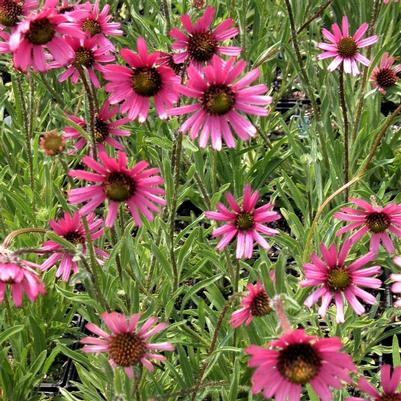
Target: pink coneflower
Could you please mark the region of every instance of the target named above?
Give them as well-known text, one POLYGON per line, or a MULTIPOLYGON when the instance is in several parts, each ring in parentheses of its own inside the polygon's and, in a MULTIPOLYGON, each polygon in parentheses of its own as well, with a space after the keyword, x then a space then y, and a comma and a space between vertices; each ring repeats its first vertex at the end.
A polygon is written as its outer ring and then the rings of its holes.
POLYGON ((341 351, 342 345, 340 338, 336 337, 328 338, 321 338, 306 335, 303 329, 298 329, 286 333, 277 340, 271 341, 267 348, 254 345, 248 347, 245 352, 251 356, 248 366, 256 369, 252 377, 252 391, 254 395, 262 391, 265 399, 274 398, 278 401, 300 401, 303 385, 309 383, 322 401, 332 401, 331 388, 339 389, 343 386, 342 382, 351 383, 349 373, 357 371, 349 355, 341 351))
POLYGON ((348 397, 345 401, 401 401, 401 392, 398 392, 397 389, 400 383, 401 377, 401 367, 394 367, 391 374, 391 366, 387 364, 384 364, 381 369, 381 383, 383 391, 380 393, 367 381, 365 377, 360 377, 358 384, 359 389, 365 393, 368 394, 368 398, 356 397, 348 397))
POLYGON ((69 176, 97 183, 83 188, 73 189, 68 192, 68 198, 71 204, 78 204, 84 202, 88 202, 80 210, 80 215, 85 215, 94 210, 108 198, 109 204, 109 209, 105 224, 108 227, 112 227, 117 216, 119 205, 121 203, 126 203, 136 225, 142 226, 141 215, 142 213, 148 220, 153 221, 153 212, 159 212, 159 205, 165 205, 166 201, 159 196, 164 194, 164 190, 160 186, 165 182, 158 174, 159 168, 147 168, 150 164, 145 161, 141 161, 131 168, 127 168, 127 155, 123 152, 118 152, 117 159, 110 158, 105 152, 99 152, 100 164, 89 156, 85 156, 81 161, 95 172, 88 172, 81 170, 70 170, 69 176))
POLYGON ((114 22, 110 22, 113 16, 109 14, 110 9, 110 5, 106 4, 101 11, 99 5, 99 0, 96 0, 93 5, 89 1, 81 5, 74 10, 68 13, 68 17, 71 22, 71 26, 78 30, 82 30, 89 38, 94 37, 100 47, 108 46, 114 51, 114 46, 110 40, 105 36, 120 36, 124 33, 120 28, 120 23, 114 22))
MULTIPOLYGON (((100 71, 102 67, 100 63, 108 63, 115 60, 115 56, 110 53, 110 47, 98 47, 95 38, 86 39, 82 41, 78 39, 66 37, 65 41, 70 45, 74 52, 74 57, 70 64, 67 68, 65 72, 59 75, 59 81, 62 82, 71 77, 72 84, 76 84, 80 78, 79 68, 83 68, 87 70, 89 76, 95 88, 100 88, 100 84, 95 72, 95 70, 100 71)), ((56 65, 54 67, 60 67, 62 66, 56 65)))
MULTIPOLYGON (((99 151, 105 151, 104 143, 106 143, 118 150, 124 150, 124 146, 117 140, 112 137, 130 136, 130 131, 119 128, 130 121, 129 119, 125 118, 112 121, 112 119, 119 113, 119 108, 117 105, 110 108, 110 103, 106 100, 95 119, 95 136, 99 151)), ((64 138, 75 141, 74 147, 75 149, 74 153, 85 147, 87 143, 87 141, 77 129, 72 127, 64 127, 64 138)), ((68 115, 69 119, 70 120, 84 129, 87 129, 87 125, 86 121, 76 116, 68 115)))
POLYGON ((127 319, 123 314, 115 312, 109 313, 104 312, 101 316, 103 321, 111 332, 111 334, 109 334, 91 322, 86 325, 87 329, 101 338, 87 337, 80 341, 85 345, 81 351, 95 353, 104 352, 108 353, 110 365, 114 368, 118 366, 123 367, 128 377, 132 379, 134 375, 133 367, 140 363, 151 373, 154 368, 150 360, 164 361, 166 358, 162 355, 152 353, 155 351, 174 351, 175 347, 170 342, 156 343, 150 343, 149 339, 166 328, 167 323, 160 323, 151 328, 159 320, 155 317, 150 317, 138 331, 138 322, 141 316, 140 312, 127 319))
MULTIPOLYGON (((391 0, 384 0, 384 4, 388 4, 391 0)), ((397 2, 400 0, 395 0, 393 1, 397 2)))
MULTIPOLYGON (((50 251, 54 253, 40 266, 42 271, 49 269, 60 261, 59 267, 56 273, 56 277, 61 277, 63 281, 68 281, 71 275, 78 272, 78 265, 74 258, 74 254, 57 243, 51 240, 45 242, 40 249, 44 251, 50 251)), ((82 252, 86 254, 86 248, 85 244, 86 240, 85 229, 83 224, 80 220, 80 216, 78 212, 73 213, 75 214, 64 213, 63 217, 57 220, 50 220, 49 224, 54 232, 74 245, 82 247, 82 252)), ((104 234, 103 223, 103 219, 98 219, 91 213, 87 218, 91 238, 92 242, 104 234)), ((95 248, 95 252, 99 257, 98 262, 101 266, 103 263, 102 259, 108 258, 108 254, 99 248, 95 248)))
POLYGON ((0 24, 7 27, 12 27, 16 26, 21 19, 31 13, 33 9, 37 8, 38 4, 38 0, 0 0, 0 24))
POLYGON ((401 238, 401 205, 390 203, 383 208, 375 204, 371 204, 361 199, 351 199, 351 202, 358 206, 359 210, 348 207, 344 207, 338 212, 334 214, 334 217, 340 220, 350 222, 352 222, 336 232, 337 236, 355 229, 355 228, 362 227, 348 238, 353 242, 357 241, 367 232, 371 232, 370 247, 370 251, 377 253, 381 241, 385 248, 391 255, 395 250, 393 243, 388 233, 390 232, 401 238))
POLYGON ((200 133, 199 146, 205 149, 211 136, 212 147, 217 150, 221 150, 223 141, 229 148, 234 148, 236 144, 232 135, 232 129, 241 140, 245 141, 256 135, 257 130, 248 119, 241 115, 240 112, 253 115, 266 116, 268 112, 265 107, 272 102, 272 98, 264 95, 268 89, 264 84, 249 86, 260 74, 259 69, 253 69, 240 79, 234 82, 246 67, 246 63, 242 60, 235 64, 235 59, 231 58, 225 63, 215 55, 210 64, 204 68, 204 74, 200 73, 194 66, 188 66, 188 86, 179 85, 180 92, 187 96, 195 98, 198 102, 169 110, 169 115, 179 115, 193 113, 191 117, 187 119, 181 127, 180 132, 190 132, 190 138, 195 139, 200 133))
POLYGON ((128 49, 122 49, 120 53, 122 57, 130 66, 110 65, 103 67, 104 78, 109 81, 105 87, 106 91, 112 93, 109 99, 111 104, 122 102, 121 109, 121 113, 128 113, 128 117, 132 120, 138 119, 139 122, 144 122, 147 118, 149 110, 149 100, 153 97, 158 116, 162 119, 167 118, 167 112, 178 99, 179 94, 177 89, 180 83, 180 78, 175 74, 173 70, 165 65, 160 65, 160 52, 148 53, 146 43, 141 36, 137 41, 138 54, 128 49))
POLYGON ((380 62, 380 65, 375 67, 372 72, 370 79, 372 81, 372 85, 380 91, 381 93, 386 94, 386 90, 394 86, 399 79, 397 75, 401 70, 401 64, 393 66, 395 59, 389 55, 389 53, 385 52, 380 62))
POLYGON ((306 263, 304 267, 305 279, 299 284, 303 287, 319 287, 305 300, 305 305, 311 307, 322 297, 322 303, 319 309, 319 314, 325 318, 330 303, 334 299, 337 311, 336 320, 338 324, 344 322, 344 296, 354 311, 359 315, 366 311, 358 299, 359 298, 371 305, 376 303, 375 297, 359 287, 378 288, 382 285, 380 280, 373 277, 381 271, 380 266, 374 266, 367 268, 361 268, 365 265, 375 259, 375 253, 371 252, 347 264, 346 260, 353 242, 349 241, 345 241, 338 253, 334 244, 329 249, 322 243, 320 247, 323 258, 323 260, 316 255, 312 255, 312 263, 306 263))
POLYGON ((19 308, 22 304, 24 291, 30 302, 35 302, 38 296, 46 293, 44 285, 33 268, 38 268, 39 266, 31 262, 23 260, 16 256, 6 249, 0 247, 0 304, 4 301, 7 285, 10 285, 11 294, 14 304, 19 308))
POLYGON ((259 199, 259 195, 258 191, 252 192, 251 186, 248 184, 244 186, 243 195, 243 205, 241 208, 230 192, 225 194, 226 199, 232 211, 228 209, 221 203, 217 204, 217 212, 211 211, 205 212, 206 217, 213 220, 227 223, 213 231, 212 237, 223 236, 217 245, 218 250, 224 249, 231 241, 235 237, 237 237, 236 256, 238 259, 243 258, 251 258, 255 240, 263 249, 269 249, 269 245, 260 233, 270 236, 276 235, 279 232, 266 226, 262 223, 268 223, 280 219, 279 213, 273 211, 273 205, 269 203, 255 209, 256 204, 259 199))
POLYGON ((172 48, 181 52, 173 56, 176 63, 183 63, 188 59, 199 66, 200 65, 211 60, 214 55, 221 54, 232 56, 238 56, 241 51, 241 47, 225 46, 221 46, 221 42, 237 36, 239 32, 238 28, 233 27, 235 22, 231 19, 227 19, 222 22, 213 30, 209 29, 215 14, 215 7, 209 6, 202 17, 198 21, 193 24, 188 14, 182 15, 181 21, 187 33, 183 33, 178 28, 173 28, 170 32, 170 36, 176 40, 172 45, 172 48))
POLYGON ((272 310, 269 298, 266 291, 262 285, 258 280, 256 284, 248 284, 247 287, 248 291, 248 295, 243 298, 241 302, 241 308, 232 314, 230 321, 230 323, 233 328, 237 328, 244 323, 247 327, 251 323, 254 317, 260 317, 269 314, 272 310))
POLYGON ((319 43, 317 47, 326 51, 318 56, 319 60, 335 57, 328 67, 328 71, 334 71, 342 62, 345 73, 352 73, 354 76, 360 73, 357 65, 357 61, 366 66, 370 66, 370 61, 358 52, 358 49, 371 45, 377 42, 378 38, 376 35, 361 40, 362 37, 368 29, 368 24, 365 23, 360 26, 352 37, 350 36, 348 19, 345 15, 342 19, 342 31, 337 23, 333 24, 332 29, 333 33, 324 28, 322 29, 322 33, 330 43, 319 43))
POLYGON ((11 50, 14 54, 14 64, 16 68, 25 71, 31 66, 35 71, 43 72, 47 71, 49 67, 48 63, 53 58, 56 63, 60 65, 66 65, 74 56, 73 50, 63 37, 64 34, 79 38, 83 36, 83 32, 73 28, 66 22, 66 18, 57 11, 56 7, 58 0, 46 0, 45 5, 43 10, 35 14, 31 14, 18 24, 15 30, 11 35, 9 44, 11 50), (49 52, 52 57, 49 57, 49 52))

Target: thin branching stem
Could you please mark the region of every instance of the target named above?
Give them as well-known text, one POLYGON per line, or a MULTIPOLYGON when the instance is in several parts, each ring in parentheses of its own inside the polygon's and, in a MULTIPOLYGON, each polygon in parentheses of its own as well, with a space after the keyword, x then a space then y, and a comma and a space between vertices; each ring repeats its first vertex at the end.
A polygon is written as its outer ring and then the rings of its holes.
POLYGON ((305 263, 309 258, 311 251, 312 242, 316 227, 321 215, 327 205, 338 195, 362 178, 367 171, 374 157, 381 142, 395 118, 401 113, 401 103, 388 118, 382 128, 377 135, 374 141, 368 156, 357 173, 346 183, 341 187, 335 191, 322 202, 313 220, 310 228, 307 237, 304 249, 303 259, 305 263))
POLYGON ((216 348, 218 335, 220 330, 227 311, 231 304, 231 300, 228 300, 225 305, 219 316, 215 329, 210 347, 207 356, 200 369, 198 378, 195 384, 191 397, 191 401, 195 401, 198 392, 202 384, 203 377, 206 370, 209 364, 211 355, 213 354, 216 348))

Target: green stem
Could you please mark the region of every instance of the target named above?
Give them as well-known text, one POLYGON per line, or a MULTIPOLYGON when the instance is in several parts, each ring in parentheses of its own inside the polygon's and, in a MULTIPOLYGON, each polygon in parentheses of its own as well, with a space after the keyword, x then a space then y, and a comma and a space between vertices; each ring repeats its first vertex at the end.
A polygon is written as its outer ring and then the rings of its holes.
POLYGON ((29 228, 23 228, 15 230, 8 234, 6 238, 4 240, 2 244, 2 247, 7 248, 11 245, 12 242, 17 236, 28 233, 46 233, 47 231, 46 229, 40 228, 33 228, 27 227, 29 228))
POLYGON ((25 134, 26 149, 27 153, 29 169, 30 184, 32 195, 32 203, 35 208, 35 192, 34 171, 33 166, 32 147, 30 135, 30 129, 28 117, 28 112, 22 87, 22 74, 17 73, 17 80, 16 78, 18 95, 20 99, 21 103, 22 111, 23 115, 22 116, 25 134))
MULTIPOLYGON (((349 180, 349 127, 347 109, 345 97, 344 82, 344 70, 342 64, 340 68, 339 81, 340 103, 343 116, 344 126, 344 183, 347 183, 349 180)), ((349 192, 347 187, 345 190, 345 201, 348 201, 349 192)))
POLYGON ((202 384, 203 377, 206 370, 209 364, 209 360, 211 355, 212 355, 216 348, 218 335, 220 330, 226 313, 231 303, 230 299, 226 303, 220 315, 216 325, 211 344, 206 358, 200 369, 198 378, 193 390, 191 398, 191 401, 195 401, 198 392, 202 384))
POLYGON ((171 28, 170 10, 168 2, 168 0, 162 0, 163 8, 164 13, 166 21, 167 34, 170 32, 171 28))
MULTIPOLYGON (((361 92, 358 103, 356 109, 356 115, 353 132, 352 133, 352 141, 355 142, 357 135, 359 131, 362 114, 363 105, 364 103, 364 99, 368 77, 369 68, 365 68, 363 74, 361 86, 361 92)), ((380 0, 374 0, 371 18, 368 31, 368 36, 372 35, 377 18, 379 10, 379 6, 380 0)), ((366 57, 370 60, 372 50, 372 46, 368 47, 366 57)))
POLYGON ((96 107, 96 103, 89 84, 85 73, 81 67, 77 67, 78 70, 85 89, 88 101, 89 111, 89 131, 91 138, 91 148, 92 154, 94 159, 97 160, 97 145, 95 127, 95 121, 96 117, 95 113, 96 107))
POLYGON ((92 239, 91 236, 89 226, 87 220, 83 215, 82 220, 85 232, 87 247, 89 251, 90 261, 90 265, 83 256, 81 259, 82 261, 89 272, 91 274, 96 293, 102 306, 105 310, 110 311, 110 307, 107 302, 101 290, 99 278, 96 270, 100 268, 99 267, 96 257, 92 239))
POLYGON ((170 215, 169 229, 170 235, 170 255, 174 277, 173 286, 173 292, 178 288, 179 280, 179 273, 175 253, 174 244, 175 220, 177 208, 177 203, 179 183, 180 173, 180 166, 182 149, 182 145, 183 135, 177 131, 175 139, 175 149, 172 166, 173 170, 173 195, 171 204, 170 215))

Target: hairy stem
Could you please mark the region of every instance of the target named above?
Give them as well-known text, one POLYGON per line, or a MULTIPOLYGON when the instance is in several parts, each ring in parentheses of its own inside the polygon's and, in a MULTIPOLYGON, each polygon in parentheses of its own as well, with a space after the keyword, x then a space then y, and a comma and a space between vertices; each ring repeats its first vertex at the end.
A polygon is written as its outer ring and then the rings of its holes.
POLYGON ((85 216, 83 216, 82 219, 85 231, 85 235, 90 258, 90 263, 86 262, 85 258, 81 258, 85 266, 89 271, 92 277, 93 283, 99 300, 105 310, 110 311, 110 307, 107 302, 101 290, 97 270, 99 267, 96 257, 94 247, 91 236, 89 226, 87 220, 85 216))
POLYGON ((30 134, 30 126, 28 116, 28 111, 23 92, 22 85, 22 74, 17 73, 17 80, 16 78, 18 97, 20 98, 22 111, 22 116, 25 134, 26 149, 28 161, 29 168, 30 186, 32 194, 32 200, 33 208, 35 205, 35 201, 34 203, 35 195, 35 190, 34 173, 32 151, 32 146, 30 134))
POLYGON ((224 318, 231 303, 230 299, 226 303, 223 309, 220 314, 219 318, 216 325, 212 340, 207 356, 200 369, 199 375, 194 387, 191 398, 191 401, 194 401, 199 390, 202 384, 203 377, 206 370, 209 364, 209 360, 211 355, 212 355, 216 348, 217 340, 218 335, 223 322, 224 318))
POLYGON ((92 92, 85 73, 81 67, 77 67, 82 81, 83 82, 88 101, 89 111, 90 116, 89 120, 89 131, 91 138, 91 148, 92 154, 94 159, 97 160, 97 146, 95 130, 96 106, 96 102, 94 98, 94 94, 92 92))
POLYGON ((33 228, 27 227, 29 228, 23 228, 15 230, 8 234, 4 240, 2 244, 2 247, 7 248, 11 245, 12 242, 17 236, 28 233, 46 233, 47 231, 46 229, 40 228, 33 228))
POLYGON ((171 204, 170 215, 169 229, 170 235, 170 255, 174 277, 173 288, 174 292, 178 287, 179 279, 178 275, 179 275, 174 246, 175 216, 176 218, 177 204, 178 192, 180 172, 180 166, 182 149, 182 145, 183 135, 178 131, 175 138, 175 145, 172 168, 173 168, 173 195, 171 204))
MULTIPOLYGON (((340 103, 343 116, 344 128, 344 183, 347 183, 349 180, 349 128, 347 108, 346 104, 344 86, 344 70, 342 64, 340 68, 339 81, 340 103)), ((345 200, 347 202, 349 193, 348 186, 345 190, 345 200)))
MULTIPOLYGON (((362 112, 364 101, 366 86, 368 79, 368 75, 369 69, 365 67, 361 84, 361 92, 358 103, 356 109, 356 114, 354 126, 352 133, 352 141, 355 142, 357 135, 359 131, 362 114, 362 112)), ((369 26, 368 32, 368 36, 372 35, 376 21, 378 16, 380 0, 374 0, 372 11, 371 20, 369 26)), ((370 45, 367 50, 366 57, 370 60, 372 49, 370 45)))

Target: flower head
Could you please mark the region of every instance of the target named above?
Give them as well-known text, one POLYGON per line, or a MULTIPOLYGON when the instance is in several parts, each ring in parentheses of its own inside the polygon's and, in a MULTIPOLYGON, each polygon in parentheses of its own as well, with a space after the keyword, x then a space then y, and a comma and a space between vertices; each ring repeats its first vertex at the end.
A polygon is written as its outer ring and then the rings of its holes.
MULTIPOLYGON (((118 113, 119 109, 118 105, 110 107, 110 103, 106 100, 99 111, 95 118, 95 138, 97 143, 97 147, 99 150, 104 152, 106 143, 118 150, 124 150, 124 146, 114 137, 129 136, 131 132, 120 127, 130 121, 126 118, 114 120, 113 119, 118 113)), ((73 127, 64 127, 64 137, 75 142, 74 145, 75 150, 73 153, 82 149, 87 145, 87 141, 80 131, 73 127)), ((68 115, 69 120, 83 128, 85 131, 88 127, 86 121, 76 116, 68 115)))
POLYGON ((28 16, 38 5, 38 0, 0 0, 0 25, 8 27, 15 27, 20 21, 24 17, 28 16))
POLYGON ((171 48, 180 52, 174 56, 175 63, 184 63, 187 59, 199 66, 207 62, 210 62, 213 56, 217 54, 222 54, 232 56, 238 56, 242 48, 230 46, 222 46, 220 42, 224 42, 226 40, 237 36, 239 32, 238 28, 233 28, 234 20, 228 18, 222 22, 213 30, 209 29, 213 20, 215 12, 215 7, 209 6, 202 17, 193 24, 188 14, 182 15, 181 21, 187 33, 183 33, 177 28, 173 28, 170 32, 170 36, 176 39, 171 48))
MULTIPOLYGON (((40 266, 41 270, 48 270, 58 262, 60 263, 55 277, 61 277, 63 281, 68 281, 72 273, 78 273, 78 264, 74 259, 74 254, 70 251, 64 248, 55 241, 49 240, 42 245, 41 250, 49 252, 52 252, 51 256, 40 266)), ((49 224, 54 232, 68 241, 72 244, 77 246, 81 246, 83 253, 86 253, 85 238, 85 229, 83 223, 81 222, 79 213, 75 212, 74 214, 64 213, 63 217, 57 220, 50 220, 49 224)), ((86 217, 92 242, 104 234, 103 224, 103 220, 96 218, 92 213, 86 217)), ((103 263, 102 258, 107 258, 108 254, 99 248, 95 248, 96 255, 99 256, 98 262, 101 266, 103 263)))
MULTIPOLYGON (((108 63, 115 60, 115 56, 110 51, 110 47, 98 47, 95 37, 83 40, 68 37, 64 40, 70 45, 74 52, 74 57, 64 73, 59 75, 59 81, 62 82, 69 78, 71 78, 72 83, 76 84, 80 77, 79 69, 86 69, 91 80, 95 88, 100 88, 100 84, 95 72, 96 70, 101 72, 101 63, 108 63)), ((63 66, 55 64, 55 67, 61 67, 63 66)))
POLYGON ((111 333, 109 334, 91 322, 86 325, 87 329, 101 338, 87 337, 81 340, 81 343, 85 344, 82 350, 85 352, 91 352, 95 353, 104 352, 108 353, 109 361, 112 367, 122 366, 130 379, 134 378, 133 367, 140 363, 149 371, 153 371, 153 366, 150 360, 164 361, 166 358, 162 355, 154 353, 154 351, 174 351, 174 347, 170 342, 156 343, 150 343, 149 339, 166 328, 167 323, 160 323, 154 326, 157 321, 157 317, 150 317, 139 330, 138 325, 141 314, 137 313, 128 318, 121 314, 116 312, 104 313, 100 316, 111 333))
POLYGON ((401 70, 401 64, 396 65, 394 66, 395 59, 389 55, 389 53, 385 52, 380 62, 379 66, 376 66, 373 70, 370 79, 372 81, 372 85, 380 91, 381 93, 386 94, 386 90, 392 87, 400 79, 397 75, 401 70))
POLYGON ((83 31, 88 38, 95 38, 95 40, 99 45, 99 47, 108 47, 114 50, 114 46, 106 36, 121 36, 123 33, 120 27, 120 23, 114 22, 110 22, 113 16, 109 14, 110 9, 110 5, 106 4, 100 11, 99 0, 95 0, 94 5, 88 1, 68 13, 68 17, 70 21, 70 25, 77 30, 83 31))
POLYGON ((167 112, 178 99, 179 95, 177 89, 180 79, 170 67, 160 64, 160 54, 157 52, 148 54, 146 43, 141 36, 137 41, 138 54, 128 49, 121 49, 121 57, 128 63, 130 67, 115 65, 106 65, 103 69, 104 78, 110 82, 106 84, 105 88, 111 95, 109 99, 111 104, 115 104, 123 101, 121 108, 121 113, 128 113, 128 117, 132 120, 138 119, 140 122, 144 122, 147 118, 149 110, 149 100, 153 98, 158 116, 162 119, 167 118, 167 112))
POLYGON ((389 235, 389 231, 398 237, 401 237, 401 205, 390 203, 383 208, 375 204, 371 204, 361 199, 351 199, 351 202, 358 206, 357 210, 346 206, 333 216, 341 221, 352 222, 336 232, 337 236, 358 228, 360 229, 353 234, 348 238, 354 243, 360 239, 365 234, 369 232, 371 234, 370 245, 370 251, 377 253, 381 241, 385 248, 391 255, 395 250, 393 243, 389 235))
POLYGON ((303 329, 298 329, 286 333, 277 340, 271 341, 267 348, 254 345, 249 346, 245 351, 251 357, 248 363, 249 367, 256 368, 252 378, 252 394, 263 392, 264 398, 269 399, 299 401, 302 393, 302 385, 309 383, 322 401, 332 401, 331 388, 341 389, 342 382, 351 383, 349 373, 357 371, 349 355, 341 351, 342 347, 341 341, 338 337, 326 338, 320 338, 306 335, 303 329))
POLYGON ((243 195, 243 205, 241 208, 231 193, 226 193, 226 199, 232 211, 228 209, 221 203, 217 203, 217 212, 209 211, 205 213, 206 217, 213 220, 227 223, 213 231, 212 237, 223 236, 217 246, 218 251, 224 249, 231 241, 235 237, 237 237, 236 258, 251 258, 255 240, 263 249, 268 249, 269 245, 260 233, 270 236, 276 235, 278 231, 270 228, 262 224, 281 219, 279 213, 272 211, 273 205, 269 203, 255 209, 255 207, 259 199, 259 194, 257 191, 253 192, 249 184, 244 186, 243 195))
POLYGON ((319 287, 305 300, 305 305, 310 307, 322 297, 322 303, 319 309, 319 314, 324 317, 331 302, 334 298, 337 310, 337 323, 344 323, 344 297, 358 315, 364 313, 364 308, 357 298, 359 298, 369 304, 375 304, 376 300, 374 296, 360 287, 375 288, 381 287, 381 281, 373 277, 381 271, 380 266, 374 266, 367 268, 361 268, 375 259, 375 253, 371 252, 349 263, 345 263, 352 244, 349 240, 343 244, 338 253, 334 244, 329 249, 322 243, 320 248, 323 256, 323 260, 316 255, 312 255, 312 263, 308 263, 304 264, 305 279, 299 284, 303 287, 319 287))
POLYGON ((4 302, 7 286, 9 284, 13 301, 18 308, 22 305, 24 291, 30 302, 35 302, 38 296, 46 293, 45 288, 43 283, 33 268, 38 268, 39 266, 31 262, 23 260, 16 256, 6 249, 2 248, 0 250, 0 303, 4 302))
POLYGON ((53 60, 59 65, 65 65, 74 57, 74 53, 71 47, 66 41, 63 35, 66 34, 70 36, 79 38, 83 36, 83 32, 71 28, 66 21, 66 17, 59 13, 56 7, 58 0, 46 0, 43 10, 29 15, 22 21, 18 25, 11 35, 9 44, 11 50, 14 54, 14 64, 16 68, 26 71, 30 66, 35 71, 44 72, 49 69, 49 61, 53 60))
POLYGON ((222 150, 222 142, 226 143, 228 147, 232 148, 236 146, 232 133, 233 130, 241 140, 245 141, 256 135, 257 130, 247 118, 239 113, 245 113, 260 116, 266 116, 268 112, 265 107, 272 102, 272 97, 264 95, 268 89, 266 85, 262 84, 250 86, 250 83, 257 79, 260 73, 258 69, 252 70, 239 80, 236 80, 246 67, 246 63, 242 60, 236 63, 234 57, 225 62, 215 55, 209 65, 203 69, 203 74, 194 67, 189 65, 188 72, 188 86, 180 85, 179 89, 182 94, 196 99, 195 103, 183 106, 170 110, 169 115, 179 115, 193 113, 191 117, 187 119, 181 127, 180 132, 189 132, 192 140, 200 135, 199 146, 205 149, 211 136, 212 147, 217 150, 222 150))
POLYGON ((370 61, 358 52, 358 49, 371 45, 377 42, 378 38, 376 35, 363 39, 361 39, 369 27, 367 23, 362 24, 357 30, 353 36, 350 36, 348 19, 345 15, 342 19, 342 30, 336 23, 332 25, 332 33, 323 27, 322 32, 325 37, 330 43, 319 43, 318 47, 325 51, 318 56, 319 60, 330 58, 335 58, 328 67, 328 71, 333 71, 341 64, 343 64, 344 72, 354 75, 358 75, 360 73, 357 65, 357 61, 366 66, 370 66, 370 61))
POLYGON ((248 291, 248 295, 242 299, 241 304, 241 308, 232 314, 230 321, 230 323, 233 328, 237 328, 242 324, 249 325, 255 317, 259 317, 264 316, 268 314, 272 311, 270 300, 265 289, 259 281, 255 284, 248 284, 247 287, 248 291))
POLYGON ((400 383, 401 377, 401 367, 395 367, 391 374, 391 365, 384 364, 381 369, 381 378, 382 392, 377 391, 366 379, 365 377, 360 377, 358 382, 358 386, 360 390, 369 395, 365 398, 357 397, 350 397, 345 400, 348 401, 397 401, 401 400, 401 392, 398 392, 397 389, 400 383))
POLYGON ((59 154, 63 152, 64 150, 64 138, 63 136, 58 134, 57 131, 52 131, 45 133, 40 139, 40 146, 46 155, 50 156, 54 156, 59 154))
POLYGON ((118 152, 117 159, 110 158, 105 152, 100 152, 99 157, 101 163, 97 162, 89 156, 85 156, 81 161, 95 172, 90 172, 79 170, 70 170, 69 176, 97 183, 83 188, 73 189, 68 192, 68 199, 71 204, 78 204, 84 202, 88 202, 80 210, 80 215, 85 215, 94 210, 107 199, 109 203, 109 210, 105 222, 106 227, 112 227, 117 216, 119 204, 125 202, 137 226, 142 226, 141 213, 151 222, 154 218, 153 213, 159 211, 159 205, 164 205, 167 203, 158 195, 163 195, 164 191, 160 186, 165 182, 158 174, 159 168, 148 168, 149 163, 145 161, 141 161, 131 168, 127 168, 127 155, 123 152, 118 152))

